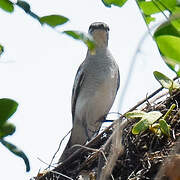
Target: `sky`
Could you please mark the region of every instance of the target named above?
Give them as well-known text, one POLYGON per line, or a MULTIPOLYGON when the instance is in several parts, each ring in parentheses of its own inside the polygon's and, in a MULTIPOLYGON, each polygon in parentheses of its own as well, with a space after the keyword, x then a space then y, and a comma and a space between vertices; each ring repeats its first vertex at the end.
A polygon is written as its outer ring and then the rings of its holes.
MULTIPOLYGON (((112 110, 114 112, 120 110, 120 114, 126 111, 160 86, 153 76, 153 71, 157 70, 171 77, 176 76, 167 67, 160 56, 156 45, 153 41, 151 36, 147 36, 144 42, 140 44, 140 51, 137 55, 137 59, 132 59, 138 47, 140 40, 147 31, 147 28, 135 2, 129 0, 122 8, 116 7, 106 8, 100 0, 78 0, 74 1, 66 0, 53 0, 49 1, 37 0, 29 0, 28 2, 31 6, 31 10, 40 16, 55 14, 59 14, 67 17, 71 20, 66 24, 53 29, 45 25, 41 27, 40 23, 28 15, 17 6, 12 14, 4 12, 0 8, 0 20, 1 24, 0 33, 0 43, 4 46, 5 50, 4 54, 0 57, 0 82, 1 86, 0 93, 0 98, 11 98, 17 101, 19 104, 17 111, 10 120, 16 127, 16 132, 5 139, 13 143, 23 150, 30 160, 31 170, 28 174, 25 171, 25 166, 23 160, 15 156, 2 146, 0 146, 1 151, 0 156, 1 161, 0 164, 1 173, 0 178, 8 180, 15 178, 19 180, 29 179, 37 174, 39 170, 48 166, 41 161, 43 161, 48 164, 58 147, 59 143, 64 136, 71 128, 71 93, 75 75, 79 66, 86 56, 87 48, 84 44, 69 37, 61 33, 64 30, 78 30, 87 32, 90 24, 97 21, 101 21, 107 23, 110 28, 109 48, 119 66, 121 78, 119 92, 112 110), (126 81, 130 66, 133 60, 135 63, 130 81, 126 81), (125 95, 121 97, 124 87, 128 84, 125 95), (121 103, 121 107, 117 106, 121 103)), ((62 146, 61 149, 55 160, 56 163, 68 139, 67 137, 62 146)))

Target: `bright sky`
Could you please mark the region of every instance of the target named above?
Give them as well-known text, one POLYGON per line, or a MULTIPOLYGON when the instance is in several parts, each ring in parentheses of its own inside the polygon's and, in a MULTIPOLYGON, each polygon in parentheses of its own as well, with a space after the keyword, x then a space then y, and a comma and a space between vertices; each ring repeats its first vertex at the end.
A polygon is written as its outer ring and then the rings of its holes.
MULTIPOLYGON (((35 20, 31 17, 25 14, 20 8, 16 7, 14 13, 10 14, 0 10, 0 20, 1 24, 0 33, 0 42, 5 48, 5 52, 0 59, 0 82, 1 86, 0 95, 0 99, 5 97, 15 99, 19 104, 18 110, 10 121, 16 125, 16 131, 14 135, 6 139, 13 143, 23 150, 30 160, 31 170, 28 174, 25 171, 25 166, 23 160, 15 156, 2 146, 0 146, 0 166, 1 172, 0 179, 10 180, 15 178, 19 180, 24 180, 36 175, 39 169, 47 166, 37 159, 39 158, 48 163, 49 163, 60 141, 63 137, 71 128, 71 95, 74 78, 78 67, 85 57, 87 49, 83 43, 74 40, 67 36, 61 34, 47 26, 42 26, 35 20)), ((138 8, 134 1, 129 0, 123 8, 114 7, 110 8, 106 8, 100 0, 78 0, 74 1, 66 0, 53 0, 49 1, 39 0, 29 0, 28 2, 31 6, 31 10, 40 16, 55 14, 63 15, 69 18, 70 22, 63 26, 57 28, 58 31, 67 30, 78 30, 87 32, 89 26, 92 22, 99 21, 106 22, 110 27, 110 34, 109 47, 119 66, 121 77, 121 87, 119 92, 121 93, 126 81, 128 70, 139 41, 147 30, 138 8)), ((141 52, 138 56, 128 88, 121 108, 121 113, 126 111, 149 93, 158 88, 159 85, 154 78, 152 72, 158 70, 172 77, 174 75, 166 66, 162 60, 155 44, 149 36, 142 46, 141 52)), ((122 100, 117 95, 117 102, 122 100)), ((118 111, 116 106, 113 111, 118 111)), ((56 160, 60 157, 59 153, 56 160)), ((62 145, 65 146, 66 142, 62 145)))

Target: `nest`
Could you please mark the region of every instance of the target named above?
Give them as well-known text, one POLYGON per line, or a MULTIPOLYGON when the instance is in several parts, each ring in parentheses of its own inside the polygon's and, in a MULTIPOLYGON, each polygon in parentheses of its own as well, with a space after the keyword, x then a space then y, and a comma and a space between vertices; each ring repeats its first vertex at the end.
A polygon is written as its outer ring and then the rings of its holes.
MULTIPOLYGON (((163 169, 163 167, 167 169, 168 167, 167 159, 173 155, 178 156, 179 160, 177 160, 179 166, 173 169, 180 168, 180 142, 178 145, 178 138, 180 135, 180 91, 176 90, 171 96, 167 93, 160 98, 162 99, 157 98, 151 102, 146 101, 146 106, 140 109, 146 112, 156 111, 160 111, 163 115, 168 111, 172 104, 174 104, 177 106, 172 111, 166 120, 166 122, 171 126, 170 133, 170 137, 164 136, 166 135, 159 136, 148 129, 138 135, 132 134, 132 128, 140 119, 129 120, 122 116, 120 122, 126 122, 123 128, 120 141, 121 141, 121 148, 118 153, 116 160, 112 163, 111 172, 105 179, 128 180, 151 180, 156 179, 167 180, 168 178, 174 180, 180 180, 180 172, 175 178, 171 178, 163 169), (161 174, 157 177, 160 170, 161 166, 161 174), (167 167, 161 165, 166 163, 167 167)), ((104 156, 110 159, 110 160, 104 160, 102 169, 106 166, 111 159, 109 157, 114 146, 112 138, 110 141, 110 139, 117 126, 112 125, 104 131, 93 140, 87 144, 86 148, 82 147, 74 153, 64 162, 52 170, 50 170, 45 174, 35 178, 41 180, 45 179, 48 180, 59 180, 68 179, 66 176, 75 180, 79 178, 79 175, 85 173, 91 180, 98 179, 97 174, 100 170, 100 164, 104 156), (109 146, 107 146, 108 142, 109 140, 109 146)), ((169 165, 172 166, 172 161, 169 165)), ((117 153, 117 147, 116 150, 117 153)))
POLYGON ((149 129, 139 135, 132 135, 132 129, 133 125, 139 121, 137 120, 133 121, 129 121, 128 125, 124 128, 123 139, 125 150, 122 156, 120 156, 114 169, 113 173, 115 178, 119 177, 118 178, 122 180, 133 179, 131 180, 138 179, 147 180, 154 179, 159 170, 160 167, 173 148, 176 144, 177 140, 180 135, 180 108, 179 110, 180 102, 180 91, 176 91, 171 97, 167 97, 165 100, 153 105, 150 103, 146 104, 148 105, 142 109, 146 112, 155 111, 160 111, 163 115, 168 111, 172 104, 176 104, 176 108, 174 109, 166 120, 168 124, 169 124, 171 128, 171 132, 170 137, 164 136, 160 137, 153 133, 149 129))

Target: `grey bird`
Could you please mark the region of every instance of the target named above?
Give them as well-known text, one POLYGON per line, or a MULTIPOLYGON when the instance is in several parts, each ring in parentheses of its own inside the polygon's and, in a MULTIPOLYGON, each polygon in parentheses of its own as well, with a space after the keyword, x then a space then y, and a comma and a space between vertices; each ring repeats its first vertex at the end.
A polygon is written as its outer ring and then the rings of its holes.
POLYGON ((84 62, 80 66, 77 72, 74 83, 72 94, 72 115, 73 125, 70 138, 62 155, 59 161, 60 162, 64 161, 67 158, 75 151, 71 147, 76 144, 83 145, 99 132, 99 130, 106 115, 107 115, 111 108, 115 99, 119 86, 120 81, 119 76, 119 69, 113 57, 108 49, 108 45, 109 27, 105 23, 99 22, 95 22, 90 25, 89 29, 89 33, 92 37, 94 41, 95 45, 95 49, 92 53, 89 48, 84 62))

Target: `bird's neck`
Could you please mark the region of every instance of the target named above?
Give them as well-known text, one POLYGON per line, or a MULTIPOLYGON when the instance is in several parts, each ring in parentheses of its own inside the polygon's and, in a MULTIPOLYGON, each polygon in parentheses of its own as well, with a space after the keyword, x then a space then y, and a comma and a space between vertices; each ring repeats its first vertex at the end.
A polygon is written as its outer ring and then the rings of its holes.
POLYGON ((95 49, 103 49, 108 47, 108 42, 107 41, 103 39, 99 39, 98 41, 95 41, 95 49))
POLYGON ((95 55, 99 55, 106 51, 107 51, 108 47, 106 46, 97 46, 99 47, 95 46, 96 47, 92 50, 90 50, 88 49, 87 55, 92 55, 90 56, 95 55))

